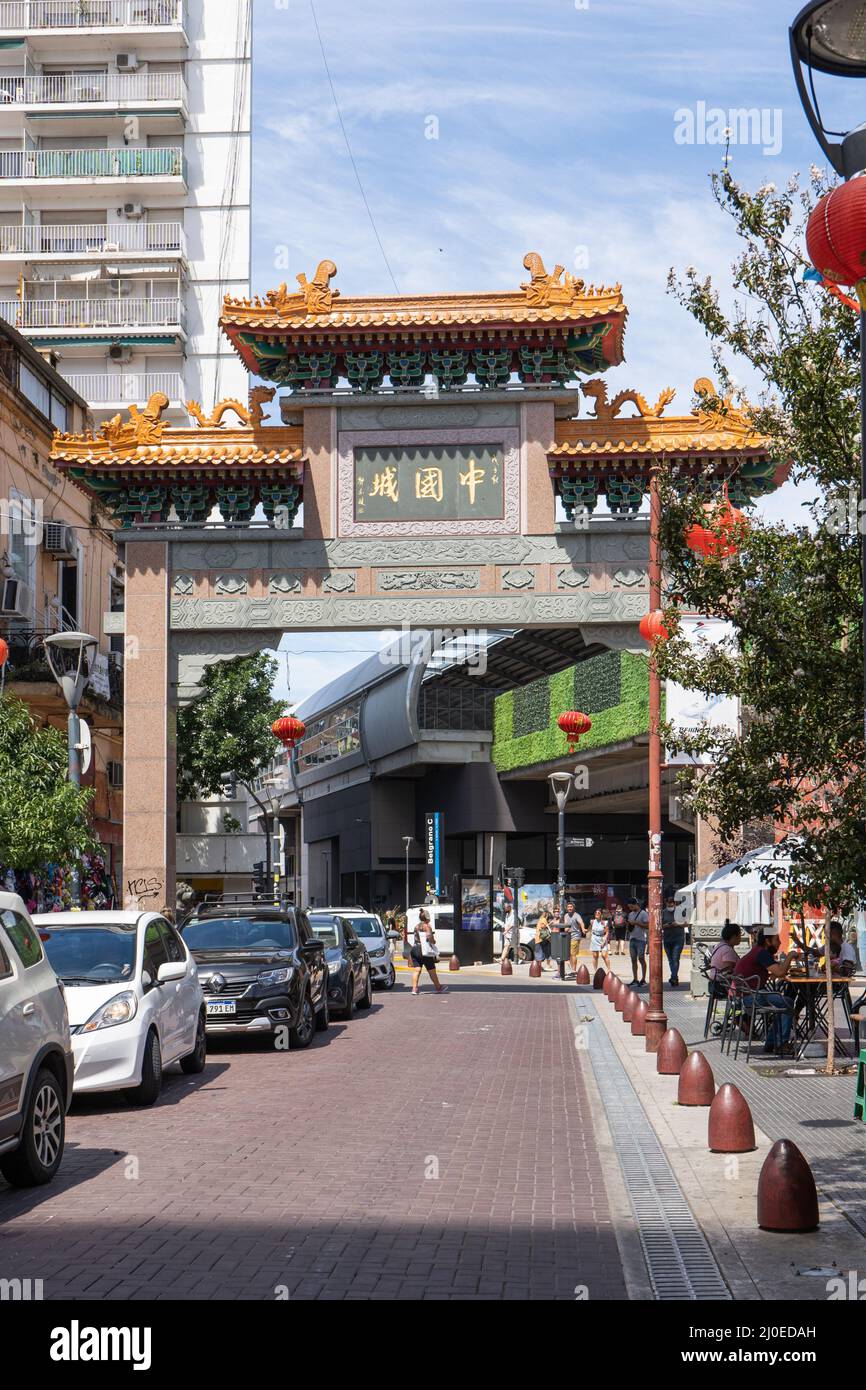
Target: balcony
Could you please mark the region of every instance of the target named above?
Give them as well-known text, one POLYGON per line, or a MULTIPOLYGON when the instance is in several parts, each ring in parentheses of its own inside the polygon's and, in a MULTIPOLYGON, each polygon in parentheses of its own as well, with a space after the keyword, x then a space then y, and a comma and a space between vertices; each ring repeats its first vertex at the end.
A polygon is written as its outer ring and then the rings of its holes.
POLYGON ((9 35, 32 36, 41 32, 113 30, 156 30, 185 32, 186 26, 186 0, 0 0, 0 31, 9 35))
POLYGON ((185 234, 181 223, 124 222, 115 224, 85 224, 0 226, 0 257, 19 260, 40 258, 66 261, 79 257, 119 258, 129 256, 135 259, 161 257, 185 260, 187 253, 185 234))
POLYGON ((34 108, 81 108, 85 106, 108 107, 121 110, 131 105, 154 107, 157 114, 165 110, 187 113, 187 89, 182 73, 178 72, 125 74, 116 72, 35 76, 16 75, 0 77, 0 110, 9 107, 34 108))
POLYGON ((187 162, 181 148, 136 148, 124 147, 105 149, 34 149, 0 152, 0 180, 13 182, 64 183, 72 181, 111 181, 117 183, 134 183, 141 179, 169 179, 187 185, 187 162))
POLYGON ((175 407, 181 405, 185 397, 183 377, 179 372, 143 373, 133 371, 128 373, 78 374, 64 373, 65 381, 96 410, 110 410, 121 409, 132 404, 143 405, 156 393, 163 393, 175 407))
MULTIPOLYGON (((185 332, 185 305, 179 294, 154 296, 136 295, 97 295, 72 297, 0 301, 0 315, 23 333, 68 331, 92 334, 98 330, 110 330, 116 333, 146 332, 156 330, 169 331, 173 336, 185 332)), ((143 282, 142 291, 148 283, 143 282)))
MULTIPOLYGON (((59 630, 54 624, 42 622, 38 627, 11 628, 3 633, 9 648, 6 675, 10 691, 26 701, 33 711, 47 716, 66 713, 66 704, 48 665, 44 645, 45 637, 59 630)), ((119 718, 124 708, 124 673, 122 659, 114 654, 108 656, 100 654, 96 659, 91 680, 86 687, 82 712, 86 715, 94 709, 110 709, 119 718)), ((62 625, 69 630, 69 622, 62 625)))

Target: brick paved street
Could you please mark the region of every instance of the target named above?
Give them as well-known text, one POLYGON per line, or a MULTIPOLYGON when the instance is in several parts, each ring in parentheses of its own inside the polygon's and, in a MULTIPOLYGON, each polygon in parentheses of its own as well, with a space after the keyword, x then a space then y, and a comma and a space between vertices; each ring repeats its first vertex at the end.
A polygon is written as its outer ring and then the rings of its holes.
POLYGON ((625 1287, 570 1021, 567 990, 552 983, 462 973, 449 996, 412 998, 402 980, 391 995, 376 994, 372 1013, 333 1028, 306 1053, 280 1054, 251 1041, 214 1044, 204 1078, 187 1078, 173 1067, 157 1108, 138 1112, 113 1099, 76 1104, 70 1119, 66 1158, 58 1181, 36 1194, 15 1192, 0 1182, 0 1277, 43 1279, 46 1298, 275 1298, 277 1289, 293 1298, 573 1298, 576 1285, 588 1285, 590 1299, 625 1298, 625 1287))

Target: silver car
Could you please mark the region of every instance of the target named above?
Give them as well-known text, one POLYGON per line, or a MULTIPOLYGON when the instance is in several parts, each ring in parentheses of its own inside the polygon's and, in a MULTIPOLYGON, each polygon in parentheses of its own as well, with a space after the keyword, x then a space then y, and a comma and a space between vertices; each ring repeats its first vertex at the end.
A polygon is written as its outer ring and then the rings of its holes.
POLYGON ((389 990, 396 984, 396 974, 390 951, 390 946, 386 931, 380 917, 361 908, 332 907, 315 909, 315 916, 320 917, 330 915, 347 919, 367 951, 370 961, 372 984, 389 990))
POLYGON ((73 1057, 65 996, 56 975, 45 954, 40 936, 20 896, 0 893, 0 1171, 10 1184, 25 1187, 41 1185, 51 1181, 61 1164, 65 1140, 65 1120, 73 1089, 73 1057))

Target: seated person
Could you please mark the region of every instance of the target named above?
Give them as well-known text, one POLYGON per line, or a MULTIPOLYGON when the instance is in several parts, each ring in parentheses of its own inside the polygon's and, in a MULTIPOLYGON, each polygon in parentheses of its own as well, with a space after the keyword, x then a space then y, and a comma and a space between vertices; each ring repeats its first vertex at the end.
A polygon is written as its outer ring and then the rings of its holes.
POLYGON ((851 976, 856 972, 857 958, 855 947, 844 939, 844 930, 841 923, 835 920, 829 925, 830 957, 834 973, 845 976, 851 976))
POLYGON ((782 1011, 775 1019, 768 1020, 764 1052, 776 1051, 779 1043, 783 1048, 790 1035, 794 1014, 794 1000, 771 986, 785 981, 794 960, 791 956, 778 961, 779 935, 775 927, 753 927, 755 943, 749 952, 739 959, 733 971, 734 987, 739 980, 757 990, 757 1005, 769 1004, 782 1011))
POLYGON ((721 933, 721 940, 712 953, 708 965, 708 975, 710 980, 715 982, 720 974, 729 976, 741 958, 735 948, 739 945, 742 939, 742 931, 738 924, 726 922, 721 933))

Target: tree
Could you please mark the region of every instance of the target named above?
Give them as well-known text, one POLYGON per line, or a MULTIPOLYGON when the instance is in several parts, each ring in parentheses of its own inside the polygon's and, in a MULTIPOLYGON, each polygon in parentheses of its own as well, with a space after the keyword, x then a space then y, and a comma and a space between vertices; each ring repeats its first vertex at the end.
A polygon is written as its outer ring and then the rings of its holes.
POLYGON ((723 845, 735 845, 741 825, 768 818, 794 835, 793 895, 810 904, 859 905, 866 903, 866 823, 864 817, 863 656, 861 614, 863 583, 855 497, 859 491, 859 327, 857 314, 817 284, 805 282, 804 225, 825 184, 815 169, 804 189, 795 177, 780 194, 771 184, 749 195, 725 172, 712 178, 717 202, 731 216, 744 246, 733 268, 734 307, 726 311, 712 281, 690 268, 682 280, 671 274, 671 289, 708 334, 722 388, 717 408, 730 409, 732 360, 745 360, 763 383, 752 416, 780 464, 790 462, 793 478, 811 483, 818 495, 802 525, 787 527, 749 520, 734 557, 709 561, 687 550, 685 528, 703 516, 701 495, 684 496, 671 475, 663 483, 665 550, 671 623, 682 605, 732 623, 736 644, 698 656, 677 633, 658 650, 662 674, 705 693, 739 695, 745 717, 739 734, 710 730, 672 740, 684 752, 708 754, 710 766, 685 775, 684 794, 696 812, 715 822, 723 845))
POLYGON ((272 688, 277 667, 274 658, 261 653, 226 663, 216 663, 206 668, 201 681, 201 694, 178 714, 178 791, 181 799, 189 800, 201 795, 219 795, 224 789, 220 779, 223 774, 231 773, 242 783, 251 783, 273 758, 278 748, 270 728, 283 711, 283 706, 272 698, 272 688))
POLYGON ((25 703, 7 694, 0 697, 0 864, 19 870, 37 872, 49 864, 69 864, 82 853, 98 849, 89 821, 92 790, 75 787, 68 780, 68 753, 66 736, 52 726, 37 727, 25 703))

